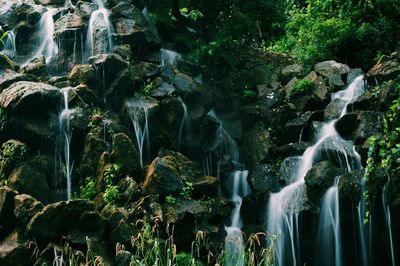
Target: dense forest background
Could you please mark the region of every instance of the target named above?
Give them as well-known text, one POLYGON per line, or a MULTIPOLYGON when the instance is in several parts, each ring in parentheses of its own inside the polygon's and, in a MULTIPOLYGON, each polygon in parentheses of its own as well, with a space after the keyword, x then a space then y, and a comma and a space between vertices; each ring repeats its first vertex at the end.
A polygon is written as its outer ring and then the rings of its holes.
POLYGON ((169 0, 169 1, 143 0, 153 14, 153 19, 165 30, 161 31, 163 39, 179 45, 180 50, 186 51, 190 56, 198 62, 208 66, 210 74, 221 83, 222 88, 231 88, 235 82, 235 75, 243 64, 248 61, 251 53, 256 53, 258 49, 265 49, 287 53, 305 66, 308 71, 316 62, 328 59, 333 59, 346 63, 351 67, 361 67, 365 70, 369 69, 382 54, 390 54, 399 46, 400 23, 400 3, 396 0, 378 0, 374 1, 362 0, 309 0, 305 1, 297 0, 265 0, 243 1, 238 0, 204 1, 195 0, 187 1, 169 0))

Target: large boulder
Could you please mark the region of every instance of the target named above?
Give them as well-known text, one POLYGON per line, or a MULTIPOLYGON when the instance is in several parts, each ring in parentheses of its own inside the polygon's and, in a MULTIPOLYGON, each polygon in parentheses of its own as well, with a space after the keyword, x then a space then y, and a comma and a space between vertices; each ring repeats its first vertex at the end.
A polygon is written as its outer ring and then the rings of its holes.
POLYGON ((32 110, 38 111, 39 110, 44 110, 53 109, 58 106, 61 99, 60 89, 44 83, 21 81, 13 84, 3 91, 0 95, 0 107, 10 112, 16 111, 23 112, 28 112, 32 110))
POLYGON ((337 98, 336 98, 328 104, 324 110, 324 120, 327 121, 328 121, 339 118, 344 108, 346 107, 347 103, 347 102, 341 99, 337 98))
POLYGON ((14 198, 17 194, 18 193, 14 191, 7 187, 1 187, 0 190, 0 236, 4 237, 3 236, 14 228, 15 224, 14 207, 14 198))
POLYGON ((138 8, 127 2, 121 2, 111 9, 111 10, 120 16, 116 22, 116 35, 125 43, 129 43, 134 49, 136 57, 141 56, 143 52, 146 53, 160 48, 160 39, 158 35, 157 30, 149 24, 143 14, 138 8))
POLYGON ((286 157, 293 156, 301 156, 307 148, 311 146, 312 144, 309 142, 299 141, 297 142, 289 143, 276 148, 275 150, 276 154, 284 158, 286 157))
POLYGON ((307 188, 307 196, 309 200, 313 203, 318 206, 321 198, 327 189, 334 184, 334 179, 343 172, 329 161, 323 161, 318 163, 311 168, 307 173, 305 177, 305 181, 307 188))
POLYGON ((83 214, 88 211, 94 211, 95 209, 94 204, 87 200, 73 200, 69 201, 63 201, 47 205, 44 209, 35 215, 31 220, 27 226, 27 234, 40 242, 46 242, 52 240, 57 241, 63 236, 67 236, 68 232, 77 224, 83 214))
POLYGON ((303 69, 304 69, 302 65, 296 64, 293 64, 286 66, 281 69, 281 73, 284 78, 287 81, 293 78, 293 77, 297 77, 302 73, 303 69))
POLYGON ((48 175, 51 170, 52 166, 47 165, 53 162, 50 161, 43 158, 37 157, 32 160, 21 164, 13 170, 9 177, 9 183, 10 187, 22 193, 31 195, 36 198, 45 203, 50 203, 53 199, 52 192, 50 188, 49 180, 50 176, 48 175))
POLYGON ((19 81, 37 81, 37 78, 31 75, 19 73, 15 72, 11 70, 6 70, 1 72, 0 75, 0 92, 7 88, 8 87, 12 84, 19 81))
POLYGON ((361 143, 371 136, 376 134, 383 133, 384 127, 384 114, 381 112, 367 111, 363 111, 359 113, 358 118, 358 125, 355 131, 355 142, 357 143, 361 143))
POLYGON ((75 65, 73 69, 71 71, 68 77, 68 80, 72 82, 75 85, 83 84, 92 85, 95 83, 96 79, 96 74, 95 70, 93 66, 89 64, 85 64, 81 65, 75 65))
POLYGON ((297 177, 297 170, 299 169, 301 162, 301 157, 286 157, 282 162, 278 173, 279 183, 283 185, 286 185, 291 183, 294 182, 297 177))
POLYGON ((268 126, 261 122, 257 122, 253 127, 244 133, 243 138, 243 142, 241 146, 242 148, 243 159, 247 165, 251 168, 258 163, 262 163, 267 161, 272 158, 270 158, 273 146, 270 130, 269 131, 268 126))
POLYGON ((337 62, 333 60, 328 60, 330 61, 326 61, 318 63, 314 66, 315 71, 325 77, 328 77, 332 75, 337 74, 342 75, 348 73, 350 70, 349 66, 348 66, 344 64, 338 63, 337 62))
POLYGON ((91 210, 87 210, 82 213, 77 221, 71 229, 69 230, 67 238, 71 243, 78 244, 82 244, 80 245, 86 244, 87 238, 91 238, 102 239, 105 237, 106 229, 106 219, 101 216, 98 212, 91 210))
POLYGON ((349 84, 357 77, 364 74, 363 70, 360 68, 356 68, 354 69, 350 69, 349 73, 347 74, 346 83, 349 84))
POLYGON ((80 167, 80 171, 83 176, 95 176, 97 169, 99 159, 102 154, 106 151, 108 147, 108 143, 104 140, 103 135, 104 137, 104 131, 102 127, 95 127, 90 130, 86 136, 83 149, 82 156, 82 162, 80 167))
POLYGON ((15 196, 14 201, 15 207, 14 211, 14 215, 16 218, 16 225, 18 229, 24 231, 27 225, 32 218, 45 207, 42 203, 31 196, 26 194, 20 194, 15 196))
POLYGON ((8 69, 13 70, 15 70, 16 66, 14 62, 10 59, 8 55, 2 52, 0 52, 0 71, 8 69))
POLYGON ((183 93, 194 93, 199 91, 198 86, 199 86, 195 80, 191 77, 183 73, 177 73, 174 78, 174 84, 178 92, 183 93))
POLYGON ((28 241, 24 241, 17 233, 12 233, 5 239, 0 243, 0 265, 32 265, 33 261, 32 257, 33 251, 29 246, 28 241))
POLYGON ((359 169, 361 170, 357 170, 349 172, 344 174, 340 177, 338 185, 340 193, 339 192, 340 200, 344 203, 349 203, 358 204, 361 196, 361 182, 365 175, 365 170, 363 169, 359 169))
POLYGON ((20 73, 25 74, 29 74, 37 77, 44 78, 48 76, 48 72, 46 63, 46 59, 44 56, 40 56, 40 57, 34 59, 23 65, 19 71, 20 73))
POLYGON ((329 83, 330 91, 336 91, 344 87, 345 85, 345 84, 342 79, 342 76, 338 74, 334 74, 330 76, 329 77, 329 83))
POLYGON ((286 133, 283 137, 284 137, 286 141, 291 142, 296 142, 300 139, 305 140, 303 139, 307 139, 308 135, 309 132, 307 132, 308 126, 311 121, 318 120, 322 120, 322 112, 318 111, 308 111, 292 120, 291 120, 285 124, 284 129, 286 133))
POLYGON ((3 143, 0 149, 0 180, 7 178, 16 166, 20 163, 26 160, 29 156, 29 150, 27 145, 17 140, 12 139, 7 141, 3 143))
POLYGON ((218 178, 211 176, 205 176, 203 172, 196 163, 188 159, 187 157, 180 153, 163 149, 161 149, 159 153, 159 157, 166 156, 173 156, 177 165, 177 170, 180 177, 184 182, 191 184, 192 191, 191 192, 191 197, 195 199, 203 199, 209 197, 214 197, 218 192, 219 182, 218 178))
POLYGON ((219 234, 221 229, 221 221, 229 215, 229 209, 226 205, 225 202, 216 200, 200 201, 196 201, 192 199, 186 199, 178 198, 172 203, 166 203, 163 207, 164 221, 168 224, 174 224, 174 238, 179 248, 186 250, 186 249, 190 250, 191 245, 195 239, 199 230, 205 233, 210 237, 216 234, 219 234))
POLYGON ((253 193, 260 193, 258 194, 264 193, 268 191, 271 192, 275 192, 279 191, 280 187, 279 180, 276 172, 273 166, 268 164, 257 164, 250 172, 248 178, 248 182, 251 188, 253 193))
POLYGON ((95 55, 89 58, 88 61, 91 64, 97 69, 103 69, 105 70, 107 74, 113 74, 117 73, 126 67, 127 67, 127 63, 120 55, 111 53, 112 54, 101 54, 95 55))
POLYGON ((367 75, 370 77, 377 79, 380 81, 390 80, 391 79, 395 79, 400 73, 400 63, 399 56, 396 52, 390 56, 383 55, 372 69, 368 71, 367 75))
POLYGON ((129 69, 125 69, 120 71, 115 78, 111 83, 109 87, 105 93, 105 97, 107 102, 111 107, 114 111, 120 111, 121 107, 126 99, 127 97, 131 97, 134 93, 132 86, 135 82, 135 74, 129 69))
POLYGON ((357 121, 358 115, 355 113, 347 113, 338 120, 335 124, 335 128, 337 131, 341 136, 342 137, 346 139, 351 139, 353 136, 354 130, 356 129, 357 125, 357 121))
POLYGON ((169 195, 177 195, 183 188, 183 184, 182 180, 179 175, 178 170, 178 166, 174 157, 172 156, 156 157, 148 168, 144 182, 142 186, 143 191, 148 194, 158 194, 162 197, 165 197, 169 195))
POLYGON ((110 156, 111 160, 115 163, 117 163, 121 165, 120 171, 122 175, 133 175, 139 172, 141 167, 140 166, 140 160, 139 155, 136 148, 129 137, 123 133, 118 133, 113 136, 112 145, 112 150, 110 156))
POLYGON ((76 34, 78 34, 81 29, 85 27, 84 18, 79 15, 75 13, 68 13, 56 20, 54 24, 54 33, 58 40, 72 39, 76 38, 76 34))

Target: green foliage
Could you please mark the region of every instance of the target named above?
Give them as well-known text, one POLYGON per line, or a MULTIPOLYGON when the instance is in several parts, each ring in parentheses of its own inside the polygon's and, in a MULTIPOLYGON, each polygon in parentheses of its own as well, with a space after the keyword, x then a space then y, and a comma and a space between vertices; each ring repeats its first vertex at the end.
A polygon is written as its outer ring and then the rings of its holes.
POLYGON ((182 252, 181 252, 176 255, 176 265, 179 266, 200 266, 205 265, 199 261, 197 261, 189 254, 182 252))
POLYGON ((154 88, 154 85, 152 81, 150 80, 152 79, 147 79, 144 84, 142 88, 139 93, 144 96, 146 96, 150 95, 150 94, 154 88))
POLYGON ((10 31, 4 31, 2 27, 0 25, 0 51, 3 50, 6 44, 6 42, 10 33, 10 31))
POLYGON ((118 181, 120 177, 120 169, 122 167, 118 164, 112 164, 112 166, 106 170, 103 174, 105 185, 105 190, 103 194, 103 200, 108 204, 112 205, 116 205, 117 202, 120 197, 120 192, 118 191, 118 187, 116 184, 118 181))
POLYGON ((165 201, 167 204, 171 204, 171 205, 175 204, 176 200, 176 198, 170 195, 166 197, 165 201))
POLYGON ((297 13, 293 16, 293 20, 286 25, 287 35, 282 40, 277 43, 276 48, 279 50, 284 52, 289 51, 295 56, 297 60, 306 66, 311 66, 316 62, 330 58, 335 58, 335 52, 341 48, 342 44, 346 42, 351 34, 350 27, 350 21, 347 19, 332 18, 326 19, 322 17, 315 17, 311 14, 297 13))
POLYGON ((243 92, 243 96, 246 98, 252 98, 256 96, 256 92, 252 90, 248 89, 244 89, 243 92))
MULTIPOLYGON (((393 101, 386 111, 384 122, 384 135, 372 136, 368 139, 369 147, 364 177, 366 184, 366 191, 364 195, 367 205, 367 211, 370 207, 370 195, 369 186, 375 180, 371 180, 371 173, 377 168, 381 168, 388 175, 397 178, 400 176, 400 127, 399 123, 400 105, 400 82, 398 80, 397 85, 392 91, 392 95, 393 101)), ((364 219, 364 223, 367 223, 369 218, 369 213, 368 211, 364 219)), ((386 87, 386 84, 382 85, 386 87)))
POLYGON ((182 191, 180 192, 180 196, 181 196, 186 199, 190 199, 191 197, 191 196, 193 189, 193 183, 185 181, 183 184, 182 191))
MULTIPOLYGON (((156 265, 185 266, 222 265, 226 265, 226 254, 223 246, 216 249, 206 234, 202 231, 198 231, 192 245, 191 253, 187 253, 178 250, 174 242, 174 238, 169 229, 165 240, 160 238, 156 220, 153 221, 153 225, 145 220, 138 220, 135 224, 139 232, 131 237, 131 246, 128 251, 132 252, 129 265, 135 266, 156 265)), ((274 265, 274 242, 277 238, 268 236, 264 233, 257 233, 250 235, 244 243, 243 252, 244 265, 253 266, 270 266, 274 265), (263 243, 270 241, 271 245, 267 248, 263 247, 263 243)), ((67 242, 62 246, 56 246, 56 256, 53 261, 53 265, 58 265, 62 261, 70 266, 87 265, 104 265, 103 257, 99 256, 95 256, 91 250, 91 245, 87 244, 88 248, 86 253, 78 250, 67 242)), ((49 257, 43 258, 43 252, 35 242, 30 243, 34 248, 32 259, 36 260, 36 264, 41 265, 47 265, 46 261, 49 257), (39 260, 42 264, 38 264, 39 260)), ((125 250, 125 246, 117 242, 115 249, 115 254, 125 250)))
POLYGON ((308 0, 304 1, 294 1, 295 5, 290 5, 287 13, 290 18, 285 27, 286 35, 272 47, 277 50, 290 53, 306 66, 311 68, 313 64, 319 61, 329 59, 335 59, 368 69, 375 61, 377 54, 388 53, 392 52, 398 44, 398 36, 391 33, 399 31, 400 27, 399 21, 400 17, 400 2, 395 0, 369 1, 363 1, 363 5, 358 1, 336 0, 323 1, 317 0, 308 0))
POLYGON ((312 80, 306 79, 302 79, 297 81, 296 81, 293 87, 293 89, 291 93, 292 95, 297 94, 301 94, 310 92, 314 87, 314 84, 312 80))
MULTIPOLYGON (((157 14, 158 22, 165 25, 169 30, 164 39, 174 43, 193 61, 206 66, 204 76, 208 80, 215 81, 215 86, 223 90, 241 90, 240 86, 235 87, 231 86, 241 83, 240 77, 236 77, 252 57, 250 50, 257 50, 262 44, 269 43, 282 34, 285 18, 284 13, 287 0, 254 0, 250 1, 234 0, 222 0, 218 1, 206 0, 201 1, 193 0, 178 1, 174 0, 159 1, 155 0, 144 0, 150 11, 157 14)), ((249 84, 252 86, 257 84, 249 84)))
POLYGON ((113 185, 108 185, 105 190, 103 196, 103 200, 108 204, 112 205, 116 205, 117 200, 120 198, 120 193, 117 186, 113 185))
POLYGON ((83 198, 92 200, 95 198, 96 194, 96 185, 95 180, 91 177, 86 177, 83 181, 81 186, 80 187, 80 198, 83 198))
POLYGON ((192 20, 195 21, 200 18, 204 16, 202 12, 198 10, 190 10, 186 7, 184 7, 180 9, 180 12, 183 16, 192 20))

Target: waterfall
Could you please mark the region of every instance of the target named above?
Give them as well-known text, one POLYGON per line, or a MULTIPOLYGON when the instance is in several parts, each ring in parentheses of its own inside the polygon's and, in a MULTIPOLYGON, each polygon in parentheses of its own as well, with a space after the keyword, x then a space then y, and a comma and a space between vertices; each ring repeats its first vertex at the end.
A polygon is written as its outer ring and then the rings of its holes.
POLYGON ((183 112, 183 114, 181 122, 179 129, 179 131, 177 143, 177 149, 180 150, 181 144, 182 139, 184 135, 186 136, 189 134, 190 120, 186 104, 185 104, 181 98, 182 97, 178 97, 178 99, 180 102, 182 106, 183 112))
POLYGON ((167 64, 174 65, 176 65, 182 58, 182 56, 178 53, 174 51, 162 48, 161 50, 160 48, 161 61, 161 65, 163 66, 167 64))
POLYGON ((16 52, 16 34, 14 33, 15 29, 14 29, 7 32, 6 39, 4 43, 4 50, 13 54, 17 53, 16 52))
POLYGON ((247 181, 248 171, 246 170, 243 171, 237 170, 230 174, 230 178, 233 183, 231 187, 232 190, 230 199, 234 204, 234 208, 231 213, 231 226, 224 226, 227 233, 225 240, 226 265, 236 265, 240 266, 245 264, 244 257, 244 250, 243 239, 241 229, 243 225, 242 220, 240 214, 240 210, 242 203, 244 197, 250 194, 250 190, 247 181))
POLYGON ((65 0, 64 7, 65 8, 70 8, 68 7, 75 8, 75 6, 73 5, 71 0, 65 0))
POLYGON ((391 226, 391 214, 388 202, 387 201, 387 191, 389 184, 391 180, 390 176, 388 174, 388 179, 386 183, 383 188, 382 195, 382 201, 385 220, 389 241, 391 260, 391 265, 394 266, 396 265, 395 255, 394 251, 394 247, 392 231, 391 226))
POLYGON ((87 34, 87 48, 89 53, 88 57, 99 54, 106 53, 110 53, 112 49, 112 27, 111 23, 109 19, 110 13, 105 7, 101 0, 94 0, 94 2, 98 7, 98 9, 92 12, 89 20, 89 24, 87 34))
POLYGON ((65 168, 65 174, 67 185, 67 199, 70 200, 71 198, 71 191, 72 165, 70 155, 70 146, 71 142, 72 134, 70 127, 70 117, 72 112, 69 108, 68 99, 68 93, 71 88, 67 87, 62 89, 62 93, 64 102, 64 109, 60 112, 59 119, 60 134, 62 135, 63 139, 63 149, 64 153, 63 156, 65 168))
MULTIPOLYGON (((239 149, 236 143, 224 128, 221 120, 217 116, 213 110, 212 110, 207 114, 213 118, 220 124, 216 132, 215 140, 210 150, 213 151, 217 161, 216 165, 217 169, 217 176, 220 177, 220 171, 221 161, 228 158, 230 162, 234 164, 235 170, 229 173, 227 178, 229 185, 230 200, 233 202, 234 206, 230 216, 230 225, 225 227, 226 234, 224 250, 225 252, 225 265, 236 265, 240 266, 245 264, 244 257, 244 244, 241 229, 243 225, 240 213, 243 198, 251 193, 247 181, 248 171, 240 169, 239 153, 239 149)), ((206 154, 203 160, 204 167, 207 172, 212 172, 213 164, 212 152, 206 154)))
POLYGON ((340 178, 339 176, 335 178, 334 185, 327 190, 322 199, 322 203, 319 224, 318 236, 317 245, 317 258, 316 265, 321 265, 342 266, 341 238, 340 225, 339 202, 339 194, 338 185, 340 178))
POLYGON ((149 110, 152 106, 152 104, 145 101, 137 98, 132 99, 127 101, 127 105, 129 114, 134 128, 136 140, 137 147, 139 152, 140 160, 141 167, 143 167, 144 163, 150 161, 150 152, 149 129, 149 110))
MULTIPOLYGON (((361 168, 361 163, 359 154, 355 150, 353 144, 341 138, 335 128, 335 124, 338 119, 335 119, 324 124, 317 134, 315 144, 307 148, 301 157, 299 157, 300 161, 298 168, 291 179, 292 183, 281 189, 281 191, 270 195, 268 206, 267 230, 269 234, 279 236, 275 244, 275 261, 277 266, 288 265, 295 265, 299 262, 300 252, 299 248, 300 240, 298 218, 303 202, 305 187, 305 182, 304 178, 307 173, 318 160, 322 152, 327 149, 336 151, 337 155, 342 167, 349 171, 353 169, 357 169, 361 168)), ((332 99, 338 98, 343 100, 347 103, 341 112, 340 117, 346 114, 347 106, 364 92, 364 76, 360 75, 344 90, 338 92, 332 95, 332 99)))
POLYGON ((53 17, 56 12, 56 9, 48 9, 42 16, 39 22, 39 28, 38 32, 39 40, 39 46, 32 59, 37 58, 42 55, 46 57, 46 63, 49 63, 52 57, 54 57, 58 52, 58 46, 53 37, 54 33, 54 22, 53 17))

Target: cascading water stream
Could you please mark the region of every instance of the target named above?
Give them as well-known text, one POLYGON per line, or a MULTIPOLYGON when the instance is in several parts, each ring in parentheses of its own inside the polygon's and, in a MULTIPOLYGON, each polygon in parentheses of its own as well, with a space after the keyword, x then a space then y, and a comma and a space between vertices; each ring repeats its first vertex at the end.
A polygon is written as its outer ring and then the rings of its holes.
POLYGON ((8 31, 6 37, 4 48, 3 50, 7 52, 14 54, 16 53, 16 38, 15 29, 8 31))
POLYGON ((64 4, 64 8, 75 8, 75 6, 73 5, 71 0, 66 0, 64 4))
POLYGON ((63 156, 65 168, 65 174, 67 185, 67 199, 70 200, 71 198, 71 187, 72 169, 73 167, 71 162, 70 153, 70 146, 71 142, 72 134, 70 127, 70 117, 72 112, 69 108, 68 99, 69 101, 68 95, 70 88, 68 87, 61 90, 64 102, 64 108, 61 112, 59 116, 59 120, 60 132, 63 138, 63 149, 64 153, 63 156))
POLYGON ((182 97, 178 97, 178 99, 180 102, 182 106, 183 112, 183 114, 181 122, 179 129, 179 131, 177 143, 177 149, 180 150, 182 139, 184 135, 186 136, 189 134, 190 120, 186 104, 185 104, 181 98, 182 97))
POLYGON ((244 197, 250 194, 250 190, 247 181, 248 171, 246 170, 240 171, 238 170, 231 173, 231 179, 233 182, 232 187, 232 191, 230 200, 234 203, 234 208, 231 213, 231 226, 224 226, 227 233, 225 240, 226 265, 244 265, 244 250, 243 239, 241 230, 243 223, 240 215, 240 211, 242 203, 244 197))
MULTIPOLYGON (((247 181, 248 171, 240 169, 239 153, 239 149, 236 143, 225 130, 222 122, 216 115, 214 111, 210 111, 208 115, 214 118, 219 123, 214 144, 211 148, 211 150, 216 152, 217 164, 217 176, 219 177, 220 172, 221 160, 228 158, 235 165, 236 170, 228 174, 230 200, 234 203, 234 207, 231 213, 230 220, 231 222, 229 226, 225 226, 226 233, 224 251, 225 249, 225 265, 236 265, 240 266, 245 264, 244 257, 244 251, 243 238, 241 230, 243 225, 240 213, 243 198, 251 193, 247 181)), ((209 172, 212 172, 212 158, 211 154, 207 154, 211 157, 207 156, 205 162, 209 172)))
POLYGON ((109 21, 110 11, 104 7, 104 3, 100 0, 94 0, 94 3, 97 5, 98 9, 92 12, 89 21, 87 35, 87 41, 88 57, 99 54, 104 53, 110 53, 112 49, 113 45, 112 40, 112 26, 110 20, 109 21))
POLYGON ((322 203, 319 224, 318 236, 317 245, 317 256, 316 265, 337 266, 342 266, 341 238, 340 224, 339 203, 339 191, 338 186, 340 178, 339 176, 335 178, 334 185, 328 189, 322 199, 322 203))
POLYGON ((53 17, 56 12, 56 9, 49 8, 42 16, 39 22, 39 28, 38 32, 39 40, 39 46, 33 57, 29 61, 33 59, 43 55, 46 59, 46 63, 50 62, 51 58, 53 58, 58 52, 58 46, 54 39, 54 22, 53 17))
POLYGON ((176 65, 182 58, 182 56, 178 53, 174 51, 162 48, 161 50, 160 48, 161 60, 161 65, 163 66, 167 64, 174 65, 176 65))
POLYGON ((391 213, 388 202, 387 201, 387 191, 389 184, 391 180, 390 176, 388 174, 388 179, 386 183, 383 188, 382 195, 382 199, 383 209, 385 217, 385 221, 389 240, 390 251, 391 259, 391 265, 394 266, 396 265, 396 260, 394 251, 394 247, 392 231, 391 220, 391 213))
POLYGON ((137 98, 129 99, 126 104, 128 109, 129 114, 134 128, 136 140, 137 147, 139 152, 141 167, 143 167, 144 163, 150 161, 150 151, 149 128, 149 109, 152 108, 152 103, 147 102, 137 98))
MULTIPOLYGON (((299 255, 300 238, 298 224, 299 213, 302 207, 304 198, 305 184, 304 177, 317 160, 323 150, 335 150, 342 167, 349 171, 353 169, 361 168, 360 156, 355 150, 353 145, 349 148, 350 144, 341 138, 335 128, 335 124, 338 118, 324 124, 317 134, 315 145, 307 148, 301 157, 299 157, 300 162, 297 170, 291 179, 292 183, 283 188, 280 192, 272 193, 269 200, 268 209, 267 230, 269 234, 279 236, 275 244, 275 261, 277 266, 288 265, 296 265, 299 260, 300 254, 299 255)), ((341 112, 340 117, 346 114, 347 106, 364 92, 364 76, 360 75, 346 89, 333 94, 332 99, 338 98, 346 102, 345 106, 341 112)))

